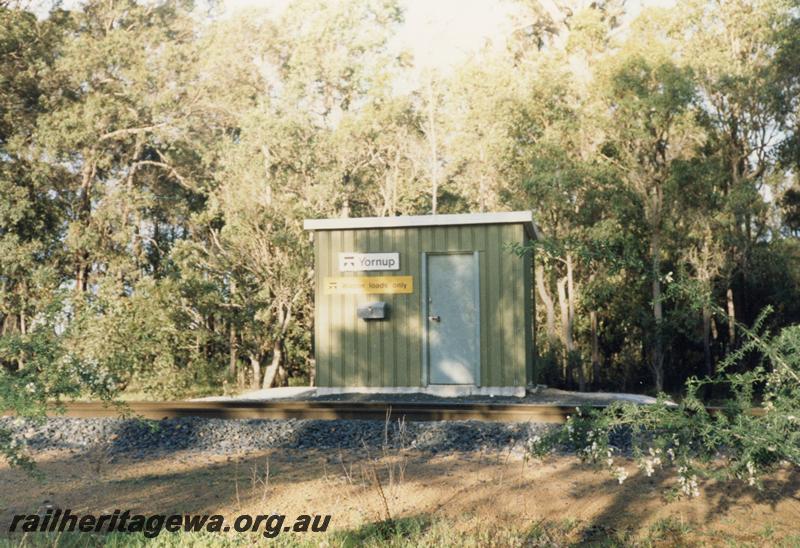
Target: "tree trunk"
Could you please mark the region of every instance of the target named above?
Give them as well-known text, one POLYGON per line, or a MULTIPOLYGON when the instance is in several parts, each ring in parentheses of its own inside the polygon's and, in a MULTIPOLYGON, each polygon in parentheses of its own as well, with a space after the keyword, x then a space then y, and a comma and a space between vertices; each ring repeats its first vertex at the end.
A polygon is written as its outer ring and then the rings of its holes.
POLYGON ((570 333, 572 333, 572 329, 575 321, 575 312, 577 296, 574 280, 574 267, 572 257, 570 253, 566 253, 567 277, 567 291, 569 314, 570 333))
POLYGON ((654 377, 656 391, 661 392, 663 389, 663 365, 664 359, 662 339, 663 318, 662 297, 662 292, 660 280, 660 232, 656 227, 653 231, 651 242, 652 284, 653 312, 655 324, 655 329, 652 353, 652 360, 651 367, 654 377))
MULTIPOLYGON (((574 353, 575 348, 573 336, 575 321, 575 314, 577 295, 577 290, 574 281, 574 267, 571 253, 566 253, 567 277, 567 291, 568 313, 568 325, 572 349, 567 351, 569 351, 571 360, 575 359, 574 353)), ((586 380, 582 362, 579 361, 573 365, 578 371, 579 391, 586 391, 586 380)))
POLYGON ((726 292, 727 309, 728 319, 728 329, 729 351, 732 351, 735 345, 736 339, 736 332, 735 325, 736 321, 734 300, 732 288, 729 287, 726 292))
MULTIPOLYGON (((235 323, 232 318, 229 328, 229 374, 231 378, 235 378, 238 355, 238 343, 235 323)), ((231 302, 233 303, 236 293, 237 288, 235 279, 232 279, 230 285, 230 292, 231 302)))
MULTIPOLYGON (((92 184, 96 169, 96 165, 94 159, 94 150, 85 155, 87 156, 81 175, 81 184, 79 195, 78 218, 82 226, 83 230, 87 230, 91 219, 91 206, 92 184)), ((85 293, 88 289, 88 280, 91 269, 90 253, 84 248, 79 248, 77 252, 75 268, 76 278, 76 290, 80 293, 85 293)))
POLYGON ((558 280, 557 284, 557 288, 561 317, 561 334, 562 342, 567 350, 571 350, 572 346, 572 340, 568 307, 566 287, 567 278, 565 277, 558 280))
POLYGON ((575 362, 575 348, 573 336, 573 328, 574 322, 572 296, 567 288, 570 286, 574 287, 570 280, 571 265, 568 261, 568 275, 558 280, 557 286, 561 316, 562 339, 565 349, 564 368, 570 370, 574 382, 577 382, 580 391, 586 391, 585 375, 580 361, 575 362))
POLYGON ((714 365, 711 350, 711 311, 709 305, 704 305, 702 311, 704 355, 704 359, 706 371, 709 377, 713 376, 714 372, 714 365))
POLYGON ((272 388, 279 377, 279 371, 281 367, 283 354, 281 340, 276 339, 272 347, 272 357, 270 365, 267 368, 265 372, 262 388, 265 389, 272 388))
MULTIPOLYGON (((284 338, 287 332, 289 324, 292 318, 292 304, 278 307, 278 321, 279 329, 278 334, 273 342, 272 349, 272 358, 271 363, 266 372, 263 383, 263 388, 272 388, 276 381, 281 378, 284 342, 284 338)), ((301 293, 297 292, 292 302, 299 297, 301 293)))
POLYGON ((479 160, 481 172, 479 179, 479 195, 478 199, 479 211, 482 213, 486 211, 487 203, 487 187, 485 174, 482 172, 485 164, 485 153, 482 145, 479 152, 479 160))
POLYGON ((310 360, 309 383, 309 387, 316 387, 316 362, 314 358, 310 360))
POLYGON ((554 303, 544 282, 544 269, 542 265, 537 265, 535 274, 536 280, 537 291, 545 307, 546 321, 546 334, 551 347, 553 346, 558 337, 555 322, 555 314, 554 303))
POLYGON ((251 354, 250 359, 252 374, 251 386, 253 389, 257 389, 260 387, 261 375, 261 365, 260 358, 256 356, 251 354))
POLYGON ((231 323, 229 330, 229 375, 232 379, 236 377, 237 356, 238 350, 237 338, 235 326, 231 323))
POLYGON ((600 380, 600 366, 599 339, 597 313, 594 309, 590 314, 591 342, 591 353, 592 375, 592 383, 596 388, 599 384, 600 380))
POLYGON ((430 149, 430 165, 431 187, 431 206, 432 214, 437 214, 438 188, 438 148, 436 135, 435 118, 435 109, 433 87, 432 81, 429 78, 428 85, 428 126, 429 124, 428 138, 430 149))
POLYGON ((569 380, 569 350, 571 346, 570 337, 570 332, 568 326, 568 306, 566 300, 566 278, 562 278, 557 281, 557 291, 561 316, 561 341, 564 348, 564 354, 562 357, 562 374, 567 383, 569 380))
POLYGON ((562 339, 565 349, 564 363, 563 367, 565 371, 570 370, 572 374, 573 381, 578 383, 580 391, 586 391, 585 377, 581 363, 575 361, 575 348, 572 334, 573 328, 573 320, 569 310, 569 299, 566 288, 568 283, 568 278, 564 277, 558 281, 557 286, 561 315, 562 339))

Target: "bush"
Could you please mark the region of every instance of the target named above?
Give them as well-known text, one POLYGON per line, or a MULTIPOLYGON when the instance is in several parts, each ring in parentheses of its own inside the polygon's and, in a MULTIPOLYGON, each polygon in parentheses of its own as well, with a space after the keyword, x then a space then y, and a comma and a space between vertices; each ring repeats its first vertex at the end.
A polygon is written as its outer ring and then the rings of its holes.
POLYGON ((616 457, 623 454, 623 445, 630 443, 630 451, 642 471, 649 476, 657 469, 671 470, 676 476, 675 490, 679 495, 699 496, 698 480, 706 477, 741 480, 752 486, 760 486, 762 476, 785 462, 800 467, 800 325, 784 328, 775 338, 763 329, 764 319, 770 311, 765 310, 751 329, 740 326, 747 342, 724 360, 713 378, 690 378, 685 385, 685 395, 677 405, 661 394, 656 404, 643 406, 630 403, 618 402, 604 409, 576 408, 576 413, 569 417, 564 428, 551 430, 546 436, 530 439, 528 446, 529 455, 542 458, 559 448, 572 449, 581 459, 607 469, 621 484, 628 477, 625 469, 617 464, 616 457), (707 409, 698 394, 709 385, 723 385, 731 395, 718 409, 707 409), (753 369, 743 372, 729 372, 752 353, 760 355, 760 364, 753 369))
MULTIPOLYGON (((31 419, 38 422, 43 422, 49 409, 59 409, 63 398, 75 398, 87 394, 111 403, 121 388, 121 381, 114 371, 102 362, 79 355, 69 349, 65 343, 70 334, 64 327, 63 311, 69 308, 66 300, 60 298, 53 301, 34 322, 29 333, 0 336, 0 397, 0 414, 11 412, 21 419, 31 419)), ((33 463, 25 449, 25 440, 12 436, 8 430, 0 427, 0 451, 10 464, 32 469, 33 463)))

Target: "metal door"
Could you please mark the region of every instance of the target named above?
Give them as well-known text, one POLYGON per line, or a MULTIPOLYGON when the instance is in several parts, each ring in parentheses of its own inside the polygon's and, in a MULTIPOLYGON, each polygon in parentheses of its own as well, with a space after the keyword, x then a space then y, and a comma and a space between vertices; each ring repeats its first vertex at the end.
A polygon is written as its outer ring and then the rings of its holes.
POLYGON ((478 253, 458 253, 454 254, 430 254, 426 256, 427 273, 426 286, 427 310, 426 320, 427 352, 430 384, 475 385, 479 375, 479 318, 478 253))

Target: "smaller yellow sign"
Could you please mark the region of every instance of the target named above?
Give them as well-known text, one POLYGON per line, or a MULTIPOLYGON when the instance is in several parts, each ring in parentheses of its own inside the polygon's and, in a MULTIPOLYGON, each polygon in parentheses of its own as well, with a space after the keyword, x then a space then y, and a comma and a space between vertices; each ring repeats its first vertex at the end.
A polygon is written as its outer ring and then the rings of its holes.
POLYGON ((324 282, 324 295, 386 294, 408 294, 413 293, 413 276, 372 276, 366 277, 363 276, 359 277, 325 277, 324 282))

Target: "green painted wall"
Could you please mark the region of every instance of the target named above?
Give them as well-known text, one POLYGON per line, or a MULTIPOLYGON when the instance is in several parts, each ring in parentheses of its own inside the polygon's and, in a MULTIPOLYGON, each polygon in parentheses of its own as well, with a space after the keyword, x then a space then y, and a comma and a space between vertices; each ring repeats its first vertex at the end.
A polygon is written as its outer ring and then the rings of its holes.
POLYGON ((316 382, 319 387, 355 386, 426 386, 423 353, 422 252, 479 252, 481 329, 480 342, 480 386, 525 386, 533 377, 532 298, 532 276, 530 256, 521 257, 506 249, 505 244, 525 242, 524 226, 520 224, 455 226, 378 229, 322 230, 314 232, 316 286, 315 295, 315 334, 316 382), (389 275, 413 275, 414 289, 413 294, 379 295, 323 295, 322 282, 327 276, 384 276, 389 275), (395 271, 339 273, 338 268, 338 252, 399 252, 401 270, 395 271), (390 311, 388 320, 366 322, 357 318, 356 307, 374 301, 387 301, 390 311))

